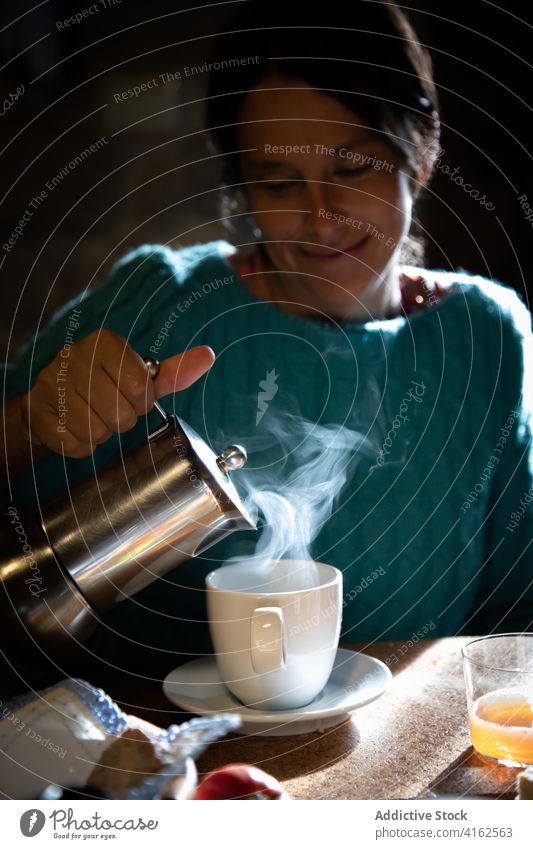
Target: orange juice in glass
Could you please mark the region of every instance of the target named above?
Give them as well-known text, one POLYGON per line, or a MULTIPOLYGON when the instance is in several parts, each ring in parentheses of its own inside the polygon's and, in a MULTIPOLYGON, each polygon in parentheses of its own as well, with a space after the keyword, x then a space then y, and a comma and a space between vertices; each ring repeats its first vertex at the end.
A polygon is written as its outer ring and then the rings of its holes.
POLYGON ((474 640, 465 645, 462 650, 471 736, 474 748, 482 755, 506 766, 523 767, 533 764, 533 633, 516 633, 512 634, 496 634, 474 640))

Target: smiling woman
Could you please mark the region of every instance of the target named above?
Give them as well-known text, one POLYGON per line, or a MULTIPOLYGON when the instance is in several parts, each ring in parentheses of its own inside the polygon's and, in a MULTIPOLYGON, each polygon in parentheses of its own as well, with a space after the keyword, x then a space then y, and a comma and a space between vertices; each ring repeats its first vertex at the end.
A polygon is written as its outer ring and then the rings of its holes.
MULTIPOLYGON (((12 485, 12 500, 20 507, 59 493, 146 437, 144 414, 161 395, 212 445, 235 442, 248 448, 250 484, 277 490, 304 467, 298 432, 316 449, 320 424, 355 434, 348 471, 319 482, 333 505, 331 518, 313 528, 312 557, 344 571, 343 640, 410 640, 431 629, 431 636, 529 628, 533 619, 533 586, 528 552, 533 529, 531 445, 533 347, 529 313, 513 290, 484 278, 404 264, 413 254, 413 205, 429 179, 439 143, 437 100, 429 56, 395 3, 354 0, 344 6, 255 0, 241 3, 216 43, 207 95, 207 125, 223 171, 219 187, 226 224, 249 220, 255 235, 237 246, 223 240, 173 250, 159 245, 143 245, 118 263, 107 285, 78 300, 81 311, 67 377, 67 439, 58 439, 56 373, 70 302, 6 374, 6 457, 19 470, 30 464, 28 439, 33 440, 34 464, 12 485), (141 358, 150 350, 163 362, 159 383, 153 387, 141 358), (524 505, 519 523, 509 531, 510 518, 524 505), (344 475, 347 483, 334 499, 331 491, 344 475), (461 509, 470 492, 477 493, 468 510, 461 509), (258 61, 221 63, 251 55, 258 61), (502 446, 502 428, 513 419, 502 446), (378 577, 362 588, 369 573, 378 577)), ((138 666, 144 654, 168 667, 176 653, 211 651, 206 622, 204 576, 227 557, 254 553, 256 534, 232 535, 104 616, 90 648, 118 664, 138 666)))
POLYGON ((439 128, 436 91, 432 79, 430 60, 405 18, 394 4, 353 3, 345 8, 341 27, 338 23, 338 10, 321 7, 305 10, 300 2, 285 8, 278 2, 271 4, 245 4, 218 43, 217 57, 251 51, 264 59, 253 68, 210 77, 207 114, 215 146, 223 155, 229 217, 248 211, 260 236, 258 252, 264 279, 255 281, 256 294, 275 293, 286 298, 286 309, 312 318, 318 312, 340 320, 397 315, 401 309, 401 291, 397 260, 409 245, 413 203, 430 174, 439 128), (358 235, 338 223, 348 218, 362 221, 358 235))
POLYGON ((410 226, 412 198, 409 173, 404 167, 403 159, 384 137, 373 133, 363 126, 352 127, 359 120, 346 105, 308 85, 273 73, 249 94, 240 112, 238 137, 243 151, 241 165, 250 211, 261 232, 262 254, 266 269, 276 272, 277 293, 291 303, 291 311, 308 315, 318 311, 338 320, 350 320, 370 314, 377 318, 399 313, 401 298, 397 267, 397 254, 410 226), (276 154, 267 154, 263 140, 266 133, 273 139, 291 139, 289 147, 296 151, 280 160, 276 154), (362 221, 360 232, 355 235, 328 214, 349 215, 362 221), (339 154, 342 150, 356 152, 365 164, 353 164, 339 154), (377 170, 368 163, 378 157, 393 170, 377 170), (310 141, 311 152, 299 153, 306 138, 310 141))

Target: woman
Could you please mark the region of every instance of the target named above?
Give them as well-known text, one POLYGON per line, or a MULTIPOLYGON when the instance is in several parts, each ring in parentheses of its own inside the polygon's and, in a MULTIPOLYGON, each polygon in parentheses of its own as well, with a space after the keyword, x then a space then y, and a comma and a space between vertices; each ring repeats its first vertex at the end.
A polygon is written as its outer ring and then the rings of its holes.
MULTIPOLYGON (((360 435, 363 447, 332 514, 311 546, 314 558, 335 564, 344 572, 343 640, 360 642, 530 628, 533 615, 530 542, 533 516, 525 494, 531 491, 531 375, 525 371, 531 346, 530 315, 512 290, 483 278, 428 270, 401 263, 419 247, 410 235, 414 202, 429 178, 438 143, 438 112, 430 62, 403 15, 390 3, 352 2, 344 11, 340 29, 337 9, 313 11, 305 4, 261 3, 244 3, 217 42, 207 100, 208 127, 224 168, 226 217, 232 222, 252 220, 257 244, 234 247, 226 240, 175 250, 147 244, 123 258, 105 287, 68 304, 7 374, 7 455, 17 473, 27 466, 31 439, 34 465, 18 476, 11 498, 21 504, 51 497, 143 438, 154 398, 180 392, 164 401, 217 447, 234 440, 252 448, 252 467, 267 463, 279 479, 292 430, 286 420, 342 426, 360 435), (74 342, 65 376, 68 402, 62 432, 57 385, 66 330, 74 320, 74 342), (164 363, 154 386, 140 357, 153 354, 164 363), (284 436, 276 447, 262 435, 278 423, 284 436)), ((105 619, 90 646, 96 652, 124 665, 146 652, 165 662, 165 653, 209 651, 202 582, 206 571, 244 547, 237 533, 125 603, 105 619)))

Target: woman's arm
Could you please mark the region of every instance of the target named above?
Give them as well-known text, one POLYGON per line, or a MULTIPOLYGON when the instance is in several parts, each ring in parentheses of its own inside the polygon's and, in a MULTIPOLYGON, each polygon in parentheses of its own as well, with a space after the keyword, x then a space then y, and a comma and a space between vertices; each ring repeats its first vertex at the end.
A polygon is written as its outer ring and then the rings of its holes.
POLYGON ((40 445, 32 445, 29 440, 29 436, 25 427, 22 412, 23 406, 27 401, 27 395, 14 397, 5 404, 2 415, 3 425, 0 435, 0 478, 2 482, 1 490, 5 491, 8 487, 8 474, 10 479, 15 478, 33 463, 38 462, 48 453, 48 449, 40 445))

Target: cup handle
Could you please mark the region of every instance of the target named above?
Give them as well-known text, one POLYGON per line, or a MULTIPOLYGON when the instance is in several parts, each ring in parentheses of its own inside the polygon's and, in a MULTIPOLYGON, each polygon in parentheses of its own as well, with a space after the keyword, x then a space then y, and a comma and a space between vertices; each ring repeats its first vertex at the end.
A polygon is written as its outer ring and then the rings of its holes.
POLYGON ((283 634, 283 613, 281 608, 275 607, 265 607, 255 609, 250 619, 251 633, 251 658, 254 671, 258 673, 264 673, 281 670, 285 667, 285 658, 283 634))

